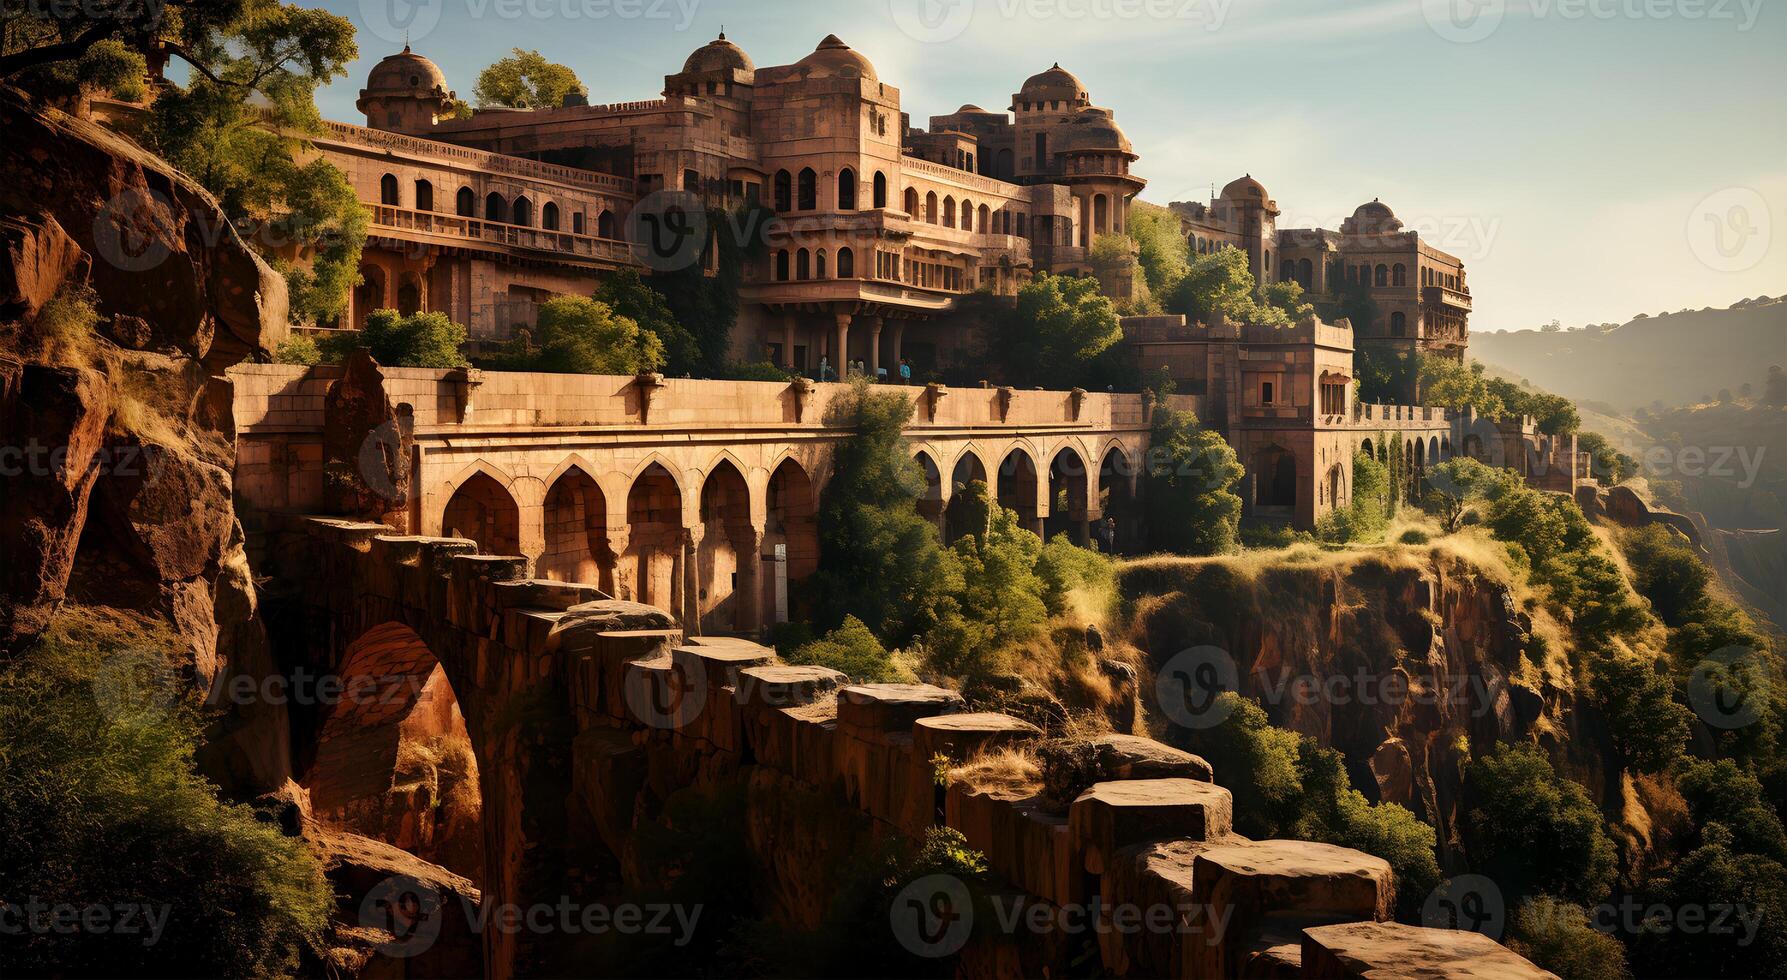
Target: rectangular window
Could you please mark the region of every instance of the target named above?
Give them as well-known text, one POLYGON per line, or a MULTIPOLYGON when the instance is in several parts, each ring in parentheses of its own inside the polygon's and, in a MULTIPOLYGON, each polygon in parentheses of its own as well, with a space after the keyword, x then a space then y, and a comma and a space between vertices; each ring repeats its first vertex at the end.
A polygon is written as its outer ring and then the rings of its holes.
POLYGON ((1274 383, 1269 381, 1261 383, 1261 405, 1270 405, 1274 404, 1274 383))

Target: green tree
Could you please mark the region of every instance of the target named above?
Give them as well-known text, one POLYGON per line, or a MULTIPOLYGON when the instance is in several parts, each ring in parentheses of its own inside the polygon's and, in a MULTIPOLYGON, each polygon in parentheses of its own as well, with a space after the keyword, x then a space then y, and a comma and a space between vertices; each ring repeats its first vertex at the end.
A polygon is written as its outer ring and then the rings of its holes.
POLYGON ((1465 512, 1472 503, 1498 498, 1516 477, 1509 471, 1490 467, 1473 458, 1460 456, 1447 460, 1430 468, 1427 477, 1428 488, 1424 497, 1424 504, 1427 510, 1438 518, 1447 533, 1454 533, 1459 529, 1465 512))
POLYGON ((1679 759, 1688 739, 1692 716, 1688 709, 1674 700, 1674 685, 1650 663, 1635 655, 1609 651, 1598 654, 1590 664, 1590 692, 1604 719, 1616 752, 1629 770, 1638 774, 1663 772, 1679 759))
POLYGON ((995 354, 1009 380, 1018 385, 1045 384, 1056 389, 1088 385, 1101 358, 1117 348, 1123 338, 1116 307, 1100 291, 1096 278, 1042 274, 1020 288, 1015 307, 998 317, 995 354))
POLYGON ((479 107, 501 107, 521 109, 558 108, 566 95, 575 92, 585 91, 573 70, 563 65, 549 61, 539 51, 514 48, 511 54, 480 71, 474 91, 474 97, 479 107))
POLYGON ((274 352, 273 359, 275 363, 306 366, 318 364, 322 359, 322 353, 317 344, 309 335, 293 335, 278 344, 274 352))
POLYGON ((662 295, 654 289, 633 269, 623 269, 607 278, 596 291, 595 300, 608 305, 615 315, 632 320, 642 329, 658 338, 663 352, 663 367, 668 373, 680 375, 694 373, 703 367, 703 355, 699 343, 693 334, 677 320, 662 295))
POLYGON ((361 331, 332 339, 336 346, 326 353, 337 355, 346 344, 354 344, 365 347, 379 364, 392 367, 448 368, 462 367, 468 364, 459 349, 466 341, 466 329, 441 313, 420 313, 404 316, 392 309, 372 311, 361 331))
POLYGON ((820 623, 841 623, 848 614, 856 617, 887 645, 899 646, 933 628, 940 605, 962 589, 962 571, 953 551, 942 547, 935 525, 918 512, 917 504, 927 484, 901 433, 913 410, 910 402, 902 393, 859 380, 833 407, 827 421, 852 433, 835 448, 833 474, 821 502, 819 519, 820 563, 815 577, 820 623))
POLYGON ((1787 872, 1777 860, 1743 853, 1735 845, 1731 827, 1716 823, 1703 827, 1701 845, 1680 859, 1654 887, 1650 907, 1673 910, 1700 909, 1710 917, 1728 911, 1720 928, 1670 928, 1670 922, 1648 920, 1635 945, 1634 961, 1643 965, 1646 973, 1657 976, 1776 977, 1787 958, 1787 872))
POLYGON ((195 768, 194 755, 207 723, 197 697, 178 697, 177 641, 165 628, 85 608, 65 615, 36 645, 0 667, 0 835, 0 874, 12 904, 7 916, 21 926, 25 899, 78 908, 145 908, 161 922, 139 919, 137 931, 19 930, 0 944, 0 972, 8 976, 178 975, 183 976, 291 975, 298 969, 300 952, 319 943, 335 902, 311 849, 247 807, 220 802, 216 789, 195 768))
POLYGON ((1298 282, 1291 280, 1281 280, 1270 283, 1261 288, 1261 299, 1267 307, 1282 311, 1290 321, 1300 321, 1315 314, 1314 306, 1303 300, 1304 290, 1298 282))
POLYGON ((1636 459, 1620 451, 1604 436, 1593 432, 1579 432, 1577 442, 1578 451, 1587 453, 1591 456, 1590 469, 1591 474, 1603 487, 1616 485, 1638 472, 1638 463, 1636 459))
POLYGON ((1189 271, 1189 244, 1180 229, 1178 217, 1168 210, 1137 201, 1131 203, 1127 231, 1137 244, 1137 260, 1150 293, 1156 297, 1166 296, 1189 271))
POLYGON ((247 13, 268 4, 242 0, 162 0, 156 4, 127 0, 91 0, 85 3, 60 5, 8 3, 0 10, 0 77, 24 85, 44 95, 67 95, 67 90, 47 91, 38 87, 61 84, 107 86, 121 77, 116 66, 103 64, 106 46, 132 53, 141 67, 149 54, 162 52, 192 63, 200 70, 210 67, 202 56, 213 37, 240 24, 247 13), (100 48, 99 61, 88 60, 100 48))
POLYGON ((1605 830, 1598 810, 1583 787, 1558 775, 1538 746, 1522 743, 1502 746, 1471 761, 1465 771, 1466 789, 1474 803, 1465 819, 1467 852, 1473 868, 1497 882, 1510 901, 1544 893, 1591 904, 1601 901, 1611 886, 1616 868, 1614 847, 1605 830))
POLYGON ((538 350, 531 354, 530 369, 555 373, 632 375, 656 370, 663 362, 663 347, 657 336, 640 328, 633 320, 617 314, 604 303, 592 298, 576 296, 558 296, 540 304, 536 322, 538 350))
POLYGON ((1202 428, 1194 413, 1172 409, 1167 403, 1168 390, 1159 397, 1154 411, 1149 455, 1144 479, 1147 487, 1142 499, 1150 539, 1155 545, 1173 552, 1196 555, 1220 554, 1234 549, 1243 502, 1233 490, 1245 474, 1237 456, 1220 433, 1202 428))
POLYGON ((1317 536, 1323 540, 1337 543, 1350 541, 1369 542, 1382 537, 1391 514, 1393 494, 1390 471, 1387 465, 1373 454, 1362 449, 1354 453, 1351 498, 1348 508, 1335 510, 1318 522, 1317 536))
POLYGON ((1677 786, 1688 805, 1692 822, 1700 828, 1716 824, 1724 826, 1732 836, 1728 846, 1741 853, 1765 856, 1774 860, 1787 862, 1787 829, 1764 795, 1762 785, 1755 775, 1730 759, 1713 760, 1686 760, 1677 772, 1677 786))
POLYGON ((1626 965, 1626 950, 1617 938, 1593 928, 1583 907, 1540 895, 1521 904, 1513 916, 1507 941, 1509 948, 1543 968, 1571 980, 1627 980, 1631 975, 1626 965))
POLYGON ((939 623, 927 638, 932 666, 945 675, 976 681, 994 675, 1003 665, 996 658, 1007 646, 1036 636, 1048 614, 1044 581, 1036 569, 1044 547, 1039 537, 1019 525, 1016 513, 989 499, 987 484, 977 481, 955 491, 970 497, 976 510, 987 515, 984 522, 952 545, 963 584, 938 616, 939 623))
POLYGON ((1118 597, 1115 564, 1109 557, 1093 550, 1075 545, 1063 534, 1058 533, 1044 544, 1036 562, 1036 572, 1043 584, 1043 598, 1050 616, 1060 615, 1075 605, 1099 618, 1114 613, 1118 597))
POLYGON ((1506 404, 1491 390, 1481 362, 1473 362, 1467 366, 1443 357, 1421 355, 1418 366, 1420 390, 1424 404, 1460 410, 1467 408, 1475 409, 1479 417, 1497 420, 1507 414, 1506 404))
POLYGON ((1712 574, 1692 547, 1673 530, 1659 525, 1650 525, 1622 534, 1620 541, 1632 572, 1632 583, 1635 589, 1649 601, 1653 610, 1669 627, 1679 627, 1687 623, 1706 601, 1712 574))
POLYGON ((358 56, 352 22, 334 14, 268 0, 246 0, 235 18, 206 14, 202 31, 179 27, 163 49, 187 60, 194 70, 187 87, 170 86, 157 95, 143 132, 148 146, 209 190, 249 241, 287 275, 293 318, 308 322, 328 322, 342 314, 355 283, 369 220, 344 173, 319 156, 304 161, 305 138, 322 130, 314 94, 319 87, 346 73, 346 66, 358 56), (284 257, 295 253, 301 257, 295 264, 284 257))
POLYGON ((1232 322, 1287 326, 1291 321, 1282 309, 1259 302, 1257 295, 1257 283, 1250 269, 1247 253, 1237 248, 1223 247, 1213 252, 1192 257, 1185 274, 1162 301, 1168 312, 1185 314, 1191 322, 1213 323, 1219 315, 1232 322))
POLYGON ((916 679, 911 672, 897 663, 870 630, 855 616, 847 615, 841 625, 821 638, 799 646, 787 656, 788 662, 795 664, 811 664, 832 668, 845 674, 853 681, 860 683, 911 683, 916 679))
MULTIPOLYGON (((1418 375, 1418 359, 1407 352, 1385 347, 1367 346, 1355 352, 1355 367, 1357 378, 1357 400, 1364 403, 1379 404, 1394 404, 1407 403, 1415 400, 1418 375)), ((1356 324, 1370 320, 1354 320, 1356 324)))

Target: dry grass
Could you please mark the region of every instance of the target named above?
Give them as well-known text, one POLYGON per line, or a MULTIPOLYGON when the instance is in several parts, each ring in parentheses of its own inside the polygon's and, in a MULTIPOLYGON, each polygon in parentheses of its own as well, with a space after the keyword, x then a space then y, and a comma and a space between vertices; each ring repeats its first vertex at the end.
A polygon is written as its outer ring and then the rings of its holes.
POLYGON ((1007 793, 1019 796, 1033 796, 1042 789, 1042 771, 1039 761, 1030 748, 1015 747, 996 750, 974 756, 949 771, 949 780, 953 783, 960 782, 974 790, 1007 793))
POLYGON ((41 359, 46 363, 66 367, 92 367, 100 347, 100 340, 96 332, 99 316, 94 304, 96 297, 92 289, 84 284, 76 285, 64 285, 41 309, 32 324, 41 359))

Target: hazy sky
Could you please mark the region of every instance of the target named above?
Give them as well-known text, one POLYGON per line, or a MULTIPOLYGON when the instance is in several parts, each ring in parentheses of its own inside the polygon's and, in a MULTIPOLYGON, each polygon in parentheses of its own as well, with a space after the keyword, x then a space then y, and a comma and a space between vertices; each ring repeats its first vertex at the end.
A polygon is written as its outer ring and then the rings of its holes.
POLYGON ((1380 197, 1425 238, 1465 259, 1474 296, 1474 330, 1520 329, 1559 319, 1568 327, 1787 291, 1787 2, 1780 0, 773 0, 322 0, 357 23, 362 61, 321 96, 325 116, 359 122, 352 103, 370 65, 402 45, 407 24, 414 48, 438 61, 461 96, 469 98, 478 70, 513 47, 533 48, 575 69, 597 103, 654 98, 688 53, 724 29, 761 66, 792 63, 833 32, 870 58, 918 124, 967 102, 1004 109, 1023 79, 1057 61, 1080 77, 1096 104, 1110 107, 1136 147, 1150 202, 1199 199, 1244 171, 1262 179, 1283 210, 1279 227, 1335 226, 1361 202, 1380 197))

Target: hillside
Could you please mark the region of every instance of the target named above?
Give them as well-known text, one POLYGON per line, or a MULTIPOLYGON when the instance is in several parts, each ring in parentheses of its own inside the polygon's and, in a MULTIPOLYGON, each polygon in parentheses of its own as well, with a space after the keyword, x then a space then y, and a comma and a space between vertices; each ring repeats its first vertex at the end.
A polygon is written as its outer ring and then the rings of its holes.
POLYGON ((1604 402, 1625 411, 1659 400, 1666 405, 1692 404, 1746 383, 1760 386, 1769 365, 1787 362, 1787 297, 1747 301, 1725 310, 1709 309, 1641 317, 1610 330, 1478 332, 1471 337, 1471 356, 1539 387, 1582 401, 1604 402))

